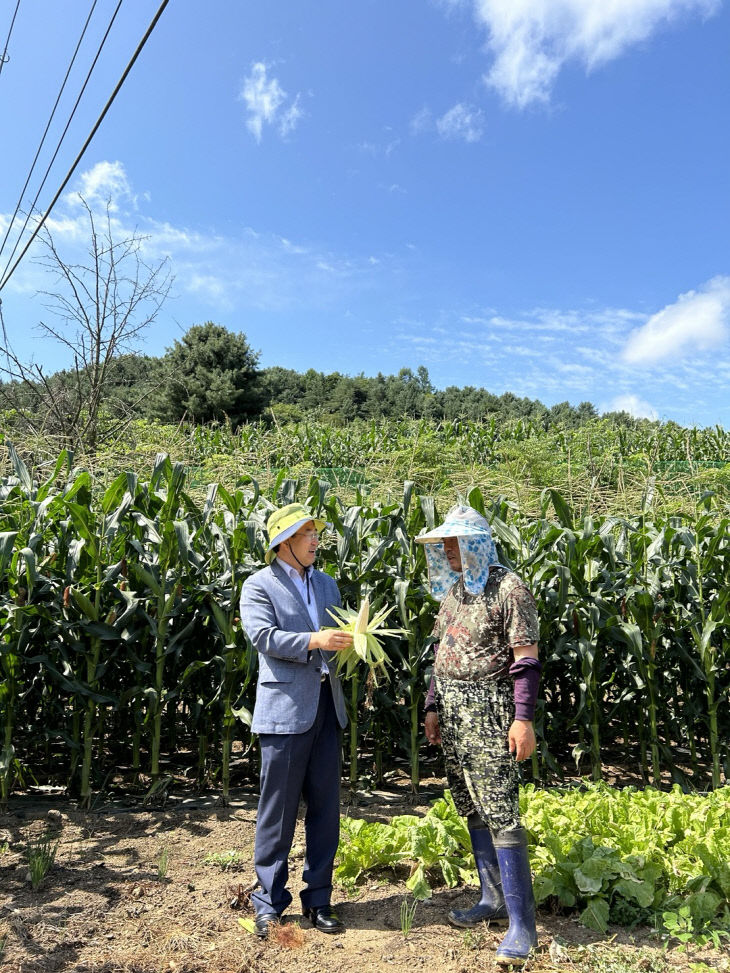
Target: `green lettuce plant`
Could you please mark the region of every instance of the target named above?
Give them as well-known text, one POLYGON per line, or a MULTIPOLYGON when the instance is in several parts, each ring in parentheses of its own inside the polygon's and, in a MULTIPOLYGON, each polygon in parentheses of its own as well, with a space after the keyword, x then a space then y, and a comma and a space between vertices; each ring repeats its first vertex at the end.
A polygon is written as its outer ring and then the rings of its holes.
MULTIPOLYGON (((678 786, 668 793, 654 790, 616 789, 603 784, 587 784, 581 789, 539 790, 530 784, 521 790, 521 816, 528 831, 536 903, 578 915, 582 924, 604 934, 610 924, 630 926, 640 923, 653 925, 667 936, 697 943, 720 942, 730 927, 730 791, 726 788, 707 795, 685 795, 678 786)), ((402 814, 387 824, 344 818, 335 877, 350 890, 364 874, 386 870, 409 869, 406 885, 416 900, 430 897, 433 885, 478 884, 465 821, 459 817, 448 792, 421 817, 402 814)))

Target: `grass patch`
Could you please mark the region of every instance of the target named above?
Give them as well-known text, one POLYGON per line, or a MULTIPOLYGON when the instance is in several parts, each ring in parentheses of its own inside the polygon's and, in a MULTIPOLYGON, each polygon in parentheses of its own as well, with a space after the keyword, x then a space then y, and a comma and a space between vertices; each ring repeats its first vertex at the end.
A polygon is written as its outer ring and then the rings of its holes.
POLYGON ((222 871, 226 871, 244 864, 248 861, 242 852, 235 850, 230 850, 219 853, 210 853, 205 856, 202 864, 219 867, 222 871))
POLYGON ((31 882, 33 890, 37 890, 54 863, 59 844, 59 839, 55 839, 48 831, 36 838, 28 840, 26 847, 31 882))

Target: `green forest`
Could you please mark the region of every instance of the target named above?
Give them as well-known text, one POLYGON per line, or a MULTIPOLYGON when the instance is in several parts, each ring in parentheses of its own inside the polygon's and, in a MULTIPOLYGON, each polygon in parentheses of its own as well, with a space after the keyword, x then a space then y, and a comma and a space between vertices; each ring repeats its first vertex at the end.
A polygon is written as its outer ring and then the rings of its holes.
MULTIPOLYGON (((259 368, 259 354, 251 349, 245 335, 209 322, 189 328, 162 357, 119 353, 105 361, 93 361, 46 376, 28 374, 0 386, 0 399, 31 427, 65 439, 70 446, 76 443, 89 409, 99 412, 98 430, 84 439, 94 445, 118 428, 120 418, 140 418, 172 423, 224 421, 234 427, 261 417, 291 422, 319 416, 334 424, 369 418, 394 418, 530 420, 545 429, 555 426, 574 428, 599 415, 589 401, 574 406, 566 401, 547 408, 541 401, 518 397, 508 392, 499 395, 472 386, 435 389, 424 366, 400 369, 395 375, 354 376, 310 370, 303 373, 280 367, 259 368)), ((636 423, 628 413, 612 413, 608 418, 630 426, 636 423)), ((98 358, 105 352, 100 343, 98 358)))

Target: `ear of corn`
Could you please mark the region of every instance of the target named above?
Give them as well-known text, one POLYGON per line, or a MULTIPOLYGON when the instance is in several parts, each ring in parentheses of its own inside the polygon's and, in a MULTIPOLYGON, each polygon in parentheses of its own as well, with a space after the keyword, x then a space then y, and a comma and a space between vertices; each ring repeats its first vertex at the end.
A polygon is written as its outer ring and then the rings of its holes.
POLYGON ((338 628, 353 635, 353 642, 351 646, 337 653, 337 673, 345 678, 350 678, 361 661, 369 668, 375 686, 379 673, 387 677, 387 656, 379 640, 379 636, 407 634, 404 629, 385 629, 382 625, 387 616, 393 611, 393 607, 380 610, 370 620, 370 602, 367 596, 362 602, 359 610, 347 608, 335 608, 328 611, 338 628))

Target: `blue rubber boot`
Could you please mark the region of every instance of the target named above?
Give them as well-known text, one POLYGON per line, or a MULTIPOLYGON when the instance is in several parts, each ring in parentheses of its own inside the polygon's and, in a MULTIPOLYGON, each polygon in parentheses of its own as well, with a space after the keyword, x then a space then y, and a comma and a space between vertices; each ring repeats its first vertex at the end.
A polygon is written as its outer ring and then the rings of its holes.
POLYGON ((499 868, 495 849, 489 829, 483 826, 469 828, 472 847, 480 880, 481 896, 478 902, 468 910, 451 910, 448 914, 448 921, 455 926, 465 928, 472 928, 483 922, 496 922, 503 924, 507 921, 508 916, 502 891, 499 868))
POLYGON ((496 953, 497 962, 506 965, 523 965, 538 942, 535 921, 535 905, 528 854, 527 836, 524 827, 495 835, 494 842, 502 883, 503 892, 510 923, 508 931, 496 953))

